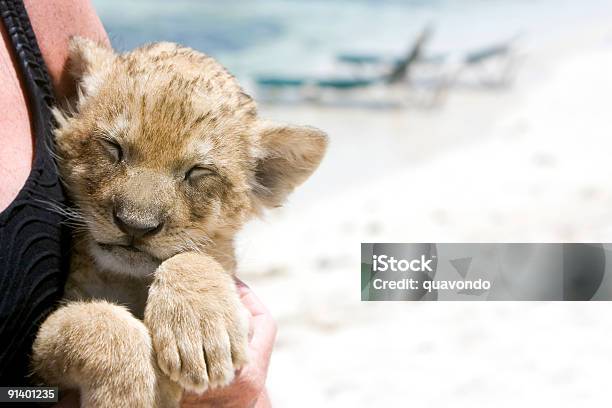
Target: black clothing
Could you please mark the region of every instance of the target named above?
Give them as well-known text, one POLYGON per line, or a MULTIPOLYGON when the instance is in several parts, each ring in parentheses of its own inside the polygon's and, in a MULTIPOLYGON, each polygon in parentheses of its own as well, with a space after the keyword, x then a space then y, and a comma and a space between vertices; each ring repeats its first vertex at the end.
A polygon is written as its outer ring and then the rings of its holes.
POLYGON ((22 0, 0 0, 0 14, 2 22, 9 36, 22 80, 26 87, 32 127, 35 137, 35 156, 31 172, 25 184, 13 202, 0 213, 0 386, 28 385, 28 364, 32 343, 39 326, 61 296, 67 272, 67 263, 69 244, 69 235, 62 223, 62 216, 49 210, 49 202, 64 204, 65 200, 51 151, 53 143, 52 131, 54 124, 49 108, 54 102, 51 83, 22 0))

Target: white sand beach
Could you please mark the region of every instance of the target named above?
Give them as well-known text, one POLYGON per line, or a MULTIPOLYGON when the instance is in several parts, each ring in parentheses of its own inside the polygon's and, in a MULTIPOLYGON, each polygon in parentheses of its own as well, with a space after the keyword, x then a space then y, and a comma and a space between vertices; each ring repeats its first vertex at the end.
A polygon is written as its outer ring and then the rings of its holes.
POLYGON ((269 213, 265 220, 253 222, 239 240, 240 274, 267 304, 278 321, 279 333, 267 383, 274 403, 279 407, 398 406, 430 407, 519 406, 577 407, 608 401, 608 362, 612 352, 612 309, 608 303, 416 303, 360 303, 360 242, 532 242, 611 241, 612 229, 612 24, 578 27, 535 44, 526 44, 514 87, 498 90, 452 89, 444 105, 436 109, 373 109, 263 106, 261 111, 272 118, 315 125, 327 131, 331 139, 329 154, 318 172, 294 195, 286 207, 269 213))

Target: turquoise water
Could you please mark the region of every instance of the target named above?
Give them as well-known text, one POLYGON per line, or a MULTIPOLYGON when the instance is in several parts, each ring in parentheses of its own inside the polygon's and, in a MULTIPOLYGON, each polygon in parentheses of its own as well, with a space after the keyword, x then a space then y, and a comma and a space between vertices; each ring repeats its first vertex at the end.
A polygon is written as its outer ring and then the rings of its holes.
POLYGON ((378 0, 237 0, 215 1, 181 0, 176 1, 156 0, 93 0, 115 47, 121 49, 129 49, 147 42, 165 40, 180 42, 208 53, 218 58, 239 77, 247 77, 264 72, 300 73, 331 70, 335 53, 346 51, 374 51, 384 53, 398 53, 407 48, 411 40, 426 23, 435 25, 435 35, 430 45, 432 51, 460 51, 481 47, 519 34, 531 41, 542 40, 567 26, 586 22, 596 18, 612 20, 612 2, 607 0, 378 0))

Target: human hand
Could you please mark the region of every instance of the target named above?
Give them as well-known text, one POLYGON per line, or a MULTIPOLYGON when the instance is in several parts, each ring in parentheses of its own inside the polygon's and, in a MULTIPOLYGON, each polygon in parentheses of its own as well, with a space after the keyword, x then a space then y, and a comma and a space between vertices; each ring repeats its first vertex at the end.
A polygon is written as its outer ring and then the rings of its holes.
POLYGON ((247 365, 237 372, 233 381, 226 387, 211 389, 200 395, 189 393, 184 394, 181 406, 186 408, 216 407, 221 406, 231 408, 260 407, 269 407, 270 403, 265 388, 265 384, 270 358, 276 335, 276 325, 270 313, 247 285, 237 279, 237 286, 241 301, 250 313, 249 346, 248 344, 249 361, 247 365))

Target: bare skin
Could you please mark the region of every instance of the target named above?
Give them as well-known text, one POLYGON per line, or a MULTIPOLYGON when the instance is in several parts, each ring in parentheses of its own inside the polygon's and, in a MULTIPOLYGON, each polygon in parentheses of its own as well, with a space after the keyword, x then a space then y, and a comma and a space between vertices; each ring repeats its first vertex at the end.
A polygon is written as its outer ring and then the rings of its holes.
MULTIPOLYGON (((14 199, 22 187, 30 172, 34 154, 32 133, 25 89, 17 70, 9 39, 4 26, 0 24, 2 43, 0 47, 0 81, 3 85, 3 91, 0 95, 0 177, 0 211, 6 208, 14 199)), ((50 74, 58 100, 71 96, 74 92, 74 84, 65 69, 69 39, 76 35, 92 39, 100 43, 109 44, 108 37, 91 3, 86 0, 24 0, 44 59, 50 74)), ((193 407, 216 406, 244 407, 249 406, 266 407, 271 405, 264 387, 266 374, 276 330, 274 323, 269 313, 248 288, 239 284, 243 303, 251 313, 251 327, 253 336, 250 342, 250 351, 253 355, 253 362, 239 373, 234 382, 225 388, 198 396, 190 395, 185 397, 183 406, 193 407)), ((71 393, 57 405, 63 407, 78 407, 78 397, 71 393)))
POLYGON ((0 185, 0 210, 6 208, 14 199, 30 173, 33 155, 33 147, 32 134, 24 87, 16 71, 16 65, 7 45, 10 41, 3 25, 0 25, 2 36, 2 47, 0 47, 0 81, 3 85, 3 91, 0 95, 0 141, 0 177, 3 181, 0 185))

